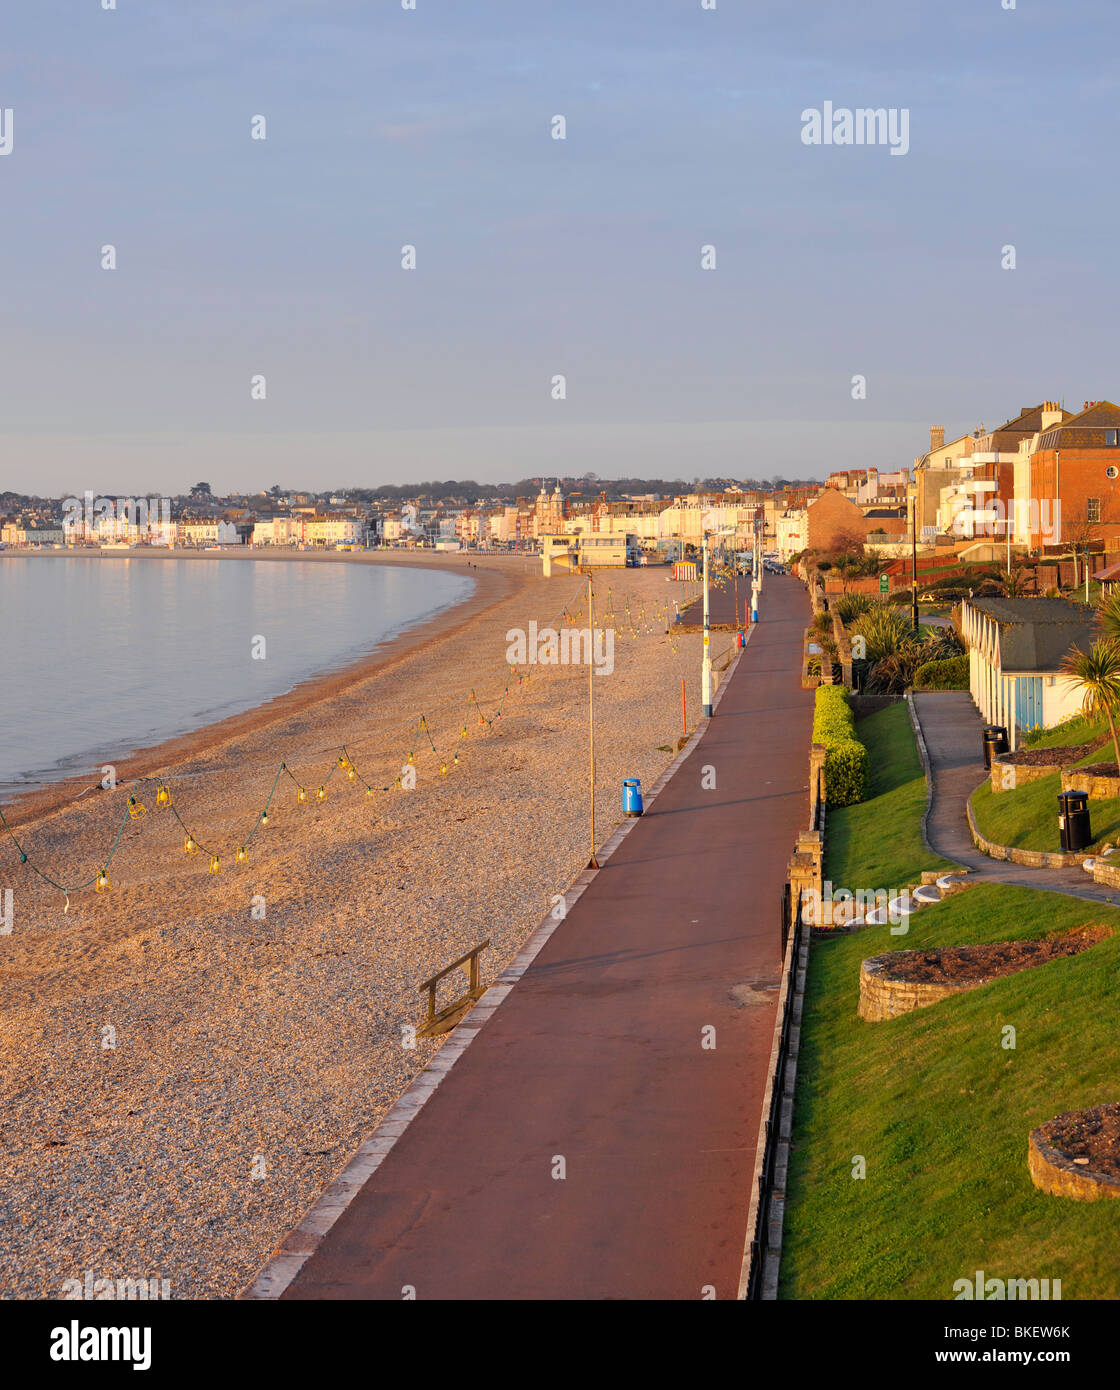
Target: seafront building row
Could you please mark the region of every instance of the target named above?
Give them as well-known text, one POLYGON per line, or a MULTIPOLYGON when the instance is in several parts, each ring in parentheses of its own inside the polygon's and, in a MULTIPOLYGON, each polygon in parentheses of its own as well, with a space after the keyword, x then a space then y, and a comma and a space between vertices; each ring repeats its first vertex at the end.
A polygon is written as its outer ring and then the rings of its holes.
POLYGON ((597 548, 612 564, 642 551, 672 558, 700 545, 705 533, 746 549, 757 539, 784 561, 807 550, 823 555, 848 547, 890 559, 930 550, 976 560, 1023 555, 1058 555, 1071 548, 1106 555, 1120 546, 1120 408, 1108 401, 1085 401, 1076 414, 1050 399, 1024 408, 994 430, 982 426, 947 440, 944 425, 929 428, 929 447, 908 468, 837 470, 818 483, 759 491, 729 485, 666 496, 653 493, 612 500, 573 488, 542 482, 537 496, 506 501, 416 498, 398 505, 354 500, 345 494, 279 494, 279 489, 247 499, 219 499, 202 483, 176 509, 156 500, 98 499, 97 508, 56 503, 23 506, 0 518, 0 544, 10 547, 98 545, 227 546, 330 548, 381 546, 497 549, 510 548, 593 550, 589 538, 610 538, 614 544, 597 548))

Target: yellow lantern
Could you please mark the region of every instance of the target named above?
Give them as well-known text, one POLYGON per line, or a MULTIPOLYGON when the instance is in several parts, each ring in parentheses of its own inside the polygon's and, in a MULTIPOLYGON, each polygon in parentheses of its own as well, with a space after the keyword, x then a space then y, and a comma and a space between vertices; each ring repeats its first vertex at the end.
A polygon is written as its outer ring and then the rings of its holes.
POLYGON ((189 833, 185 836, 184 843, 184 852, 189 855, 194 854, 197 850, 198 846, 192 835, 189 833))
POLYGON ((134 819, 143 817, 146 812, 146 807, 133 796, 130 796, 128 803, 129 816, 134 819))
POLYGON ((156 802, 157 806, 167 806, 171 804, 171 795, 168 787, 164 784, 160 784, 157 791, 156 802))
POLYGON ((217 853, 210 856, 209 867, 209 874, 219 874, 222 870, 221 858, 217 853))
POLYGON ((247 848, 244 846, 240 846, 236 852, 236 862, 242 864, 247 862, 248 858, 247 848))
POLYGON ((344 771, 350 768, 351 764, 346 754, 344 752, 338 759, 338 766, 344 771))
POLYGON ((260 820, 260 824, 266 827, 269 823, 269 817, 267 809, 261 813, 260 820))
POLYGON ((300 787, 297 792, 297 805, 303 805, 308 803, 308 794, 305 788, 300 787))
POLYGON ((96 892, 100 893, 111 891, 112 887, 107 867, 98 872, 96 880, 96 892))
POLYGON ((327 794, 324 786, 320 786, 316 793, 316 798, 317 802, 323 802, 326 800, 327 794))
POLYGON ((355 780, 357 775, 353 766, 352 765, 347 768, 347 779, 351 781, 355 780))

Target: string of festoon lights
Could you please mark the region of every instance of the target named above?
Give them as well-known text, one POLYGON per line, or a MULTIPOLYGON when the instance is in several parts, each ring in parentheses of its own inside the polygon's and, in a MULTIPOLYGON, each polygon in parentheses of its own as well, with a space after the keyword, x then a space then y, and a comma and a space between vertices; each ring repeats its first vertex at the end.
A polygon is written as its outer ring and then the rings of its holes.
MULTIPOLYGON (((332 763, 321 777, 302 781, 284 760, 276 768, 268 794, 250 829, 238 840, 231 855, 199 833, 183 814, 172 788, 174 775, 136 777, 108 851, 95 872, 83 880, 68 884, 33 858, 0 808, 0 828, 12 842, 21 864, 65 897, 67 911, 71 895, 92 887, 100 894, 112 891, 111 867, 130 823, 147 816, 147 807, 138 794, 145 785, 155 785, 154 806, 171 814, 183 834, 183 853, 207 859, 210 875, 222 874, 229 860, 240 866, 248 862, 251 843, 270 824, 283 778, 293 784, 297 808, 326 802, 332 778, 362 790, 367 801, 402 787, 407 768, 416 766, 417 752, 429 749, 439 763, 439 776, 446 777, 459 764, 473 717, 482 731, 490 731, 502 718, 510 692, 531 680, 535 667, 532 663, 523 674, 510 664, 506 669, 505 684, 493 712, 488 715, 473 686, 468 692, 456 723, 458 732, 454 742, 441 754, 432 733, 430 719, 459 703, 454 698, 396 727, 412 731, 411 746, 401 773, 382 786, 365 778, 355 757, 355 746, 342 744, 322 751, 332 754, 332 763)), ((644 603, 636 615, 631 611, 629 595, 625 595, 621 622, 615 622, 614 631, 619 640, 652 634, 666 636, 675 655, 679 654, 679 635, 675 632, 669 602, 658 602, 648 616, 644 603)), ((560 618, 575 624, 585 611, 584 603, 564 605, 549 621, 549 625, 560 618)), ((618 620, 613 593, 609 588, 603 624, 618 620)))

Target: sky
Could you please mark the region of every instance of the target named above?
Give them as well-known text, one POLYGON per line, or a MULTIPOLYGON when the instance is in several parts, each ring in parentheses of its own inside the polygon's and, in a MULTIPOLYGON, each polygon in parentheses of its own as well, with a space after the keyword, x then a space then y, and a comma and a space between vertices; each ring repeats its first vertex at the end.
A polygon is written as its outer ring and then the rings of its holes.
POLYGON ((949 436, 998 424, 1039 400, 1116 399, 1117 106, 1110 62, 1120 28, 1116 0, 847 0, 581 0, 313 0, 79 0, 7 6, 0 47, 2 247, 3 360, 0 369, 0 491, 167 496, 205 479, 219 492, 360 486, 449 478, 507 481, 538 475, 820 477, 837 468, 911 466, 937 423, 949 436), (907 110, 910 147, 804 144, 802 112, 825 105, 907 110), (416 269, 402 270, 403 246, 416 247, 416 269), (102 269, 103 246, 115 246, 116 270, 102 269), (251 139, 252 118, 264 115, 266 139, 251 139), (715 247, 715 269, 701 269, 702 247, 715 247))

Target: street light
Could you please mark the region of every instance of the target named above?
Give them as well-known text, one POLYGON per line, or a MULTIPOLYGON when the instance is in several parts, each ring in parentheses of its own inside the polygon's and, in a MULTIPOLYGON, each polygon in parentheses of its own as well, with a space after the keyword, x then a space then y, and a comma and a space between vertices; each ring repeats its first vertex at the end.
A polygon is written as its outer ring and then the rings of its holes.
POLYGON ((709 717, 713 714, 712 697, 712 671, 710 647, 709 576, 709 549, 707 532, 703 531, 703 650, 702 673, 702 712, 704 717, 709 717))

